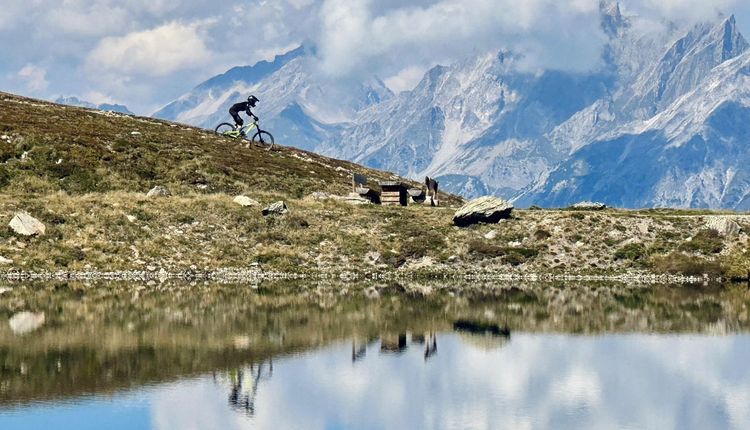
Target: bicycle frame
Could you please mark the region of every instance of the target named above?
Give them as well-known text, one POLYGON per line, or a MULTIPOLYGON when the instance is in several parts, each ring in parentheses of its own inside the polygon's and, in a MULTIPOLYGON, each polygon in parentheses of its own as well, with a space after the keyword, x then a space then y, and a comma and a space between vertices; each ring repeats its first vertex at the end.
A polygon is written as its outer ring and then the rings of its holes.
POLYGON ((259 126, 257 120, 253 122, 240 128, 238 131, 242 132, 246 135, 251 131, 254 129, 258 129, 259 131, 259 126))

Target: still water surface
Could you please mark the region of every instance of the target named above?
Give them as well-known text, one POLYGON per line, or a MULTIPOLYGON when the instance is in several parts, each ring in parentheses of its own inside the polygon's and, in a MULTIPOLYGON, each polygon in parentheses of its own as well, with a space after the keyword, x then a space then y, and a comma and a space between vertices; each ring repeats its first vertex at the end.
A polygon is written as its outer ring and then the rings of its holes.
MULTIPOLYGON (((0 317, 0 377, 0 429, 582 429, 750 429, 750 339, 746 328, 748 296, 744 291, 715 292, 638 291, 627 297, 607 295, 608 290, 585 289, 553 303, 544 288, 476 300, 452 297, 413 298, 385 295, 375 302, 354 297, 315 302, 316 293, 304 299, 249 293, 240 296, 208 290, 204 299, 175 299, 178 294, 139 296, 137 304, 120 291, 83 301, 80 294, 56 293, 23 292, 26 307, 47 303, 45 325, 22 337, 7 330, 8 323, 0 317), (478 322, 468 330, 455 322, 460 320, 478 322)), ((7 311, 14 296, 0 301, 7 311)))

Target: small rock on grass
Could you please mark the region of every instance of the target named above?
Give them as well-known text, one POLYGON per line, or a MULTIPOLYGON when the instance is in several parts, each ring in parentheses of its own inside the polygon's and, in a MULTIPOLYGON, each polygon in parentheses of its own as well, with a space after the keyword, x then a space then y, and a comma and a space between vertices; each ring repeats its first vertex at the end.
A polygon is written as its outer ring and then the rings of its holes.
POLYGON ((260 203, 248 197, 243 195, 238 195, 233 201, 233 202, 241 206, 245 207, 249 207, 258 206, 259 204, 260 203))
POLYGON ((492 240, 496 238, 497 236, 497 231, 493 230, 484 235, 484 238, 488 240, 492 240))
POLYGON ((149 198, 160 197, 166 197, 171 195, 171 193, 166 187, 162 186, 156 186, 150 190, 147 194, 148 199, 149 198))
POLYGON ((282 201, 274 203, 267 207, 262 210, 262 216, 277 215, 283 215, 289 212, 287 205, 282 201))
POLYGON ((0 256, 0 265, 8 265, 13 264, 13 260, 8 259, 4 257, 0 256))
POLYGON ((46 226, 41 222, 27 213, 25 212, 19 212, 14 216, 9 225, 15 233, 25 236, 45 235, 46 230, 46 226))

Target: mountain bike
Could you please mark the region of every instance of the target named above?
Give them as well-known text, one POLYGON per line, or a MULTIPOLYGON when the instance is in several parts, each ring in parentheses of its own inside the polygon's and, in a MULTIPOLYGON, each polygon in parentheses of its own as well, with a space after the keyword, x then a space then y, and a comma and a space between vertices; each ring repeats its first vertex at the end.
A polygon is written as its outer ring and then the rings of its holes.
POLYGON ((236 139, 245 139, 262 148, 265 150, 269 151, 274 147, 275 141, 273 136, 268 132, 261 129, 257 119, 247 125, 239 128, 232 124, 228 123, 220 123, 215 129, 216 133, 223 136, 236 139), (249 138, 250 134, 254 129, 258 130, 249 138))

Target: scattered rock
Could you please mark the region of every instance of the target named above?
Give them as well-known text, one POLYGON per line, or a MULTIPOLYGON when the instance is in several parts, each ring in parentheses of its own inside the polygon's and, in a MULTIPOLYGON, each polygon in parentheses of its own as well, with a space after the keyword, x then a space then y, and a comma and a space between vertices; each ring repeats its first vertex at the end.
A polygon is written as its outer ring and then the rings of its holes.
POLYGON ((171 196, 171 192, 165 187, 161 186, 156 186, 150 190, 147 194, 147 198, 164 197, 171 196))
POLYGON ((608 205, 598 202, 585 201, 574 204, 569 208, 575 210, 594 211, 600 211, 606 209, 608 205))
POLYGON ((453 218, 454 224, 460 227, 464 227, 475 224, 482 223, 498 223, 500 220, 509 218, 514 208, 512 204, 502 199, 490 196, 486 196, 474 200, 468 203, 457 211, 453 218))
POLYGON ((497 236, 497 231, 493 230, 484 235, 484 238, 488 240, 492 240, 496 238, 497 236))
POLYGON ((4 257, 0 256, 0 265, 8 265, 13 264, 13 260, 8 259, 4 257))
POLYGON ((137 219, 138 218, 132 215, 127 215, 126 217, 129 222, 134 223, 137 219))
POLYGON ((317 201, 336 200, 340 200, 343 198, 342 197, 328 193, 322 192, 313 192, 312 194, 308 196, 308 199, 317 201))
POLYGON ((9 225, 15 233, 26 236, 44 235, 46 231, 46 226, 41 222, 27 213, 25 212, 19 212, 14 216, 9 225))
POLYGON ((132 131, 130 134, 135 137, 143 135, 142 134, 142 133, 138 131, 132 131))
POLYGON ((262 210, 262 216, 277 215, 283 215, 289 212, 287 205, 282 201, 274 203, 267 207, 262 210))
POLYGON ((41 313, 21 312, 10 318, 9 323, 10 327, 14 334, 19 335, 23 335, 34 331, 41 327, 45 322, 45 314, 41 313))
POLYGON ((234 203, 241 205, 239 206, 248 207, 258 206, 261 204, 260 203, 248 197, 243 195, 240 195, 236 197, 235 196, 234 203))
POLYGON ((731 237, 739 235, 739 234, 742 229, 740 225, 736 222, 728 217, 718 216, 711 217, 706 217, 706 228, 711 229, 718 231, 721 236, 726 236, 731 237))
POLYGON ((370 200, 355 192, 352 192, 343 198, 344 202, 355 205, 367 205, 372 203, 370 200))

